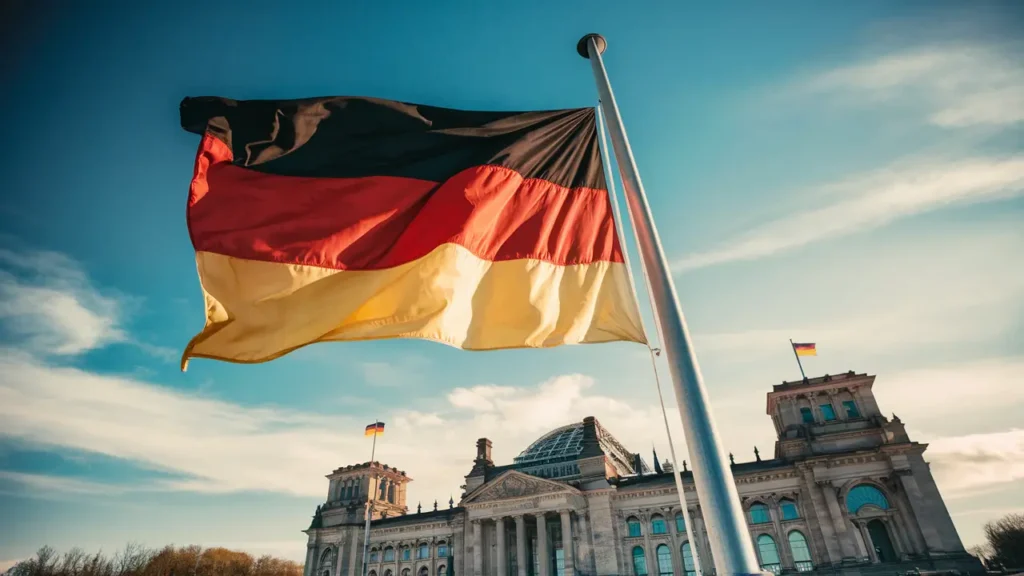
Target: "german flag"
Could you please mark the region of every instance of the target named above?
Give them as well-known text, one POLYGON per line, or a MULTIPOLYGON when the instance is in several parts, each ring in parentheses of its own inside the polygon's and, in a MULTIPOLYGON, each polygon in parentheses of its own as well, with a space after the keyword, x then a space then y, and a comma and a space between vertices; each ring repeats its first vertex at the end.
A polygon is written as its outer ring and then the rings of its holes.
POLYGON ((384 431, 385 426, 383 422, 376 422, 373 424, 367 425, 365 429, 365 436, 383 435, 384 431))
POLYGON ((205 300, 206 325, 183 352, 182 370, 191 356, 250 363, 267 361, 314 342, 422 337, 468 350, 549 347, 566 344, 618 341, 645 342, 613 217, 597 141, 595 111, 591 108, 532 112, 471 112, 359 97, 248 101, 204 97, 184 99, 180 108, 182 127, 202 136, 187 203, 187 220, 205 300))
POLYGON ((794 350, 798 356, 816 356, 816 343, 793 343, 794 350))

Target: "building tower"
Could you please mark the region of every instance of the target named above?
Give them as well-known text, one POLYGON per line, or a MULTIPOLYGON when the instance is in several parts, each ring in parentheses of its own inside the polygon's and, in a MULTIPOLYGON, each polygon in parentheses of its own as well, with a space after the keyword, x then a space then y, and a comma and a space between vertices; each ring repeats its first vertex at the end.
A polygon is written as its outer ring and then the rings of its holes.
POLYGON ((329 527, 334 525, 356 523, 365 521, 364 513, 368 500, 372 505, 372 518, 377 519, 402 515, 407 513, 406 498, 407 483, 412 480, 402 471, 377 461, 338 468, 326 477, 329 479, 329 489, 326 502, 322 507, 323 527, 329 527))

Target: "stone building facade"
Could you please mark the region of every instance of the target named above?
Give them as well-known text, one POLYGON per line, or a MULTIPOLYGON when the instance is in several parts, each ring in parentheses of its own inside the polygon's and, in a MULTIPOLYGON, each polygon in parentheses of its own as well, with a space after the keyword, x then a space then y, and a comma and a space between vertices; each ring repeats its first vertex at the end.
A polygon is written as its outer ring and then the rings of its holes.
MULTIPOLYGON (((656 461, 652 471, 639 455, 627 451, 593 416, 545 434, 506 466, 496 466, 491 458, 491 441, 481 439, 459 503, 409 514, 404 493, 410 479, 404 472, 376 462, 344 467, 331 473, 327 501, 318 508, 308 531, 306 576, 480 576, 697 575, 694 555, 704 575, 714 574, 714 561, 690 471, 681 471, 687 510, 681 510, 672 471, 656 461), (372 511, 369 560, 365 572, 362 563, 364 515, 368 502, 372 511), (687 537, 687 522, 694 541, 687 537)), ((777 384, 767 396, 767 411, 777 431, 774 457, 731 465, 755 549, 764 570, 777 573, 877 574, 922 570, 982 573, 980 562, 966 553, 923 455, 927 446, 910 440, 900 419, 883 416, 873 396, 874 375, 851 373, 777 384)))

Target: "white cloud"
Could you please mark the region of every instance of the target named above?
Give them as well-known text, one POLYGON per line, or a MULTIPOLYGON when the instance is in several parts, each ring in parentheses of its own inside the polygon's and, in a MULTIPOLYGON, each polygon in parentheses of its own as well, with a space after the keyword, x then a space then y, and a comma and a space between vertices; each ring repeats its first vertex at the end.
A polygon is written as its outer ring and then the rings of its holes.
POLYGON ((30 349, 39 353, 69 356, 96 349, 111 343, 123 341, 127 338, 118 325, 121 311, 118 298, 100 293, 92 286, 77 263, 63 255, 51 252, 15 252, 0 249, 0 262, 9 270, 17 270, 18 274, 0 269, 0 321, 30 349))
MULTIPOLYGON (((67 495, 117 495, 132 492, 167 489, 162 482, 146 486, 132 486, 90 481, 75 478, 40 474, 33 474, 8 471, 0 471, 0 481, 18 485, 24 488, 31 488, 30 492, 45 497, 63 497, 67 495)), ((0 493, 5 492, 0 488, 0 493)))
POLYGON ((996 358, 949 365, 938 364, 927 368, 907 370, 886 376, 874 390, 880 404, 885 406, 887 411, 899 414, 901 418, 915 426, 924 427, 932 422, 934 430, 941 430, 943 423, 954 417, 963 418, 989 413, 992 409, 1024 404, 1024 357, 996 358))
MULTIPOLYGON (((99 375, 72 368, 49 366, 21 352, 0 352, 0 420, 4 421, 3 435, 34 444, 96 453, 131 461, 143 467, 175 473, 185 479, 168 478, 145 488, 215 493, 237 491, 267 491, 308 496, 323 496, 328 486, 323 476, 338 466, 369 460, 369 440, 362 436, 363 420, 290 411, 271 407, 249 407, 178 392, 131 379, 99 375)), ((409 491, 425 502, 458 494, 458 486, 472 465, 476 437, 490 437, 494 443, 494 458, 499 462, 508 462, 538 436, 556 427, 593 414, 630 448, 646 453, 652 440, 664 444, 664 433, 648 425, 660 416, 653 406, 637 409, 621 401, 589 392, 594 381, 584 376, 566 374, 530 388, 487 386, 452 391, 450 406, 433 414, 402 410, 381 417, 389 424, 377 447, 377 459, 405 470, 416 480, 409 491), (489 403, 458 401, 465 397, 486 398, 489 403)), ((86 482, 23 476, 21 482, 42 489, 100 492, 111 488, 86 482)))
POLYGON ((861 232, 882 226, 897 219, 954 205, 970 204, 1012 197, 1024 193, 1024 155, 1002 158, 982 158, 903 164, 822 186, 831 192, 824 204, 762 225, 712 250, 689 255, 674 263, 674 270, 685 271, 728 262, 755 259, 798 248, 823 239, 861 232))
POLYGON ((800 89, 817 95, 830 95, 851 105, 912 104, 916 110, 923 111, 929 123, 946 129, 978 125, 1010 125, 1024 121, 1024 67, 1020 55, 1020 45, 962 45, 934 45, 895 52, 820 73, 802 82, 800 89))
POLYGON ((938 438, 931 441, 926 456, 931 463, 931 468, 946 498, 955 498, 973 495, 980 490, 989 490, 1000 486, 1024 481, 1024 430, 1015 429, 1005 432, 938 438))

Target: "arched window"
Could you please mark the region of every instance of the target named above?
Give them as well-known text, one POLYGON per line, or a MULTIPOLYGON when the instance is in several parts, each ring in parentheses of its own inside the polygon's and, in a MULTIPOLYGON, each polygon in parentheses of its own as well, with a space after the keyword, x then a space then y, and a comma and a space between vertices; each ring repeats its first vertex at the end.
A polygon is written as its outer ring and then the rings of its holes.
POLYGON ((646 576, 648 575, 645 556, 643 548, 639 546, 635 546, 632 551, 633 567, 635 576, 646 576))
POLYGON ((377 576, 377 574, 375 570, 370 570, 368 574, 368 576, 377 576))
POLYGON ((813 563, 807 543, 803 534, 799 531, 794 530, 790 532, 788 536, 789 544, 793 559, 795 568, 801 572, 813 570, 813 563))
POLYGON ((850 490, 846 499, 847 508, 850 514, 857 514, 860 509, 865 506, 873 506, 885 510, 889 508, 889 504, 887 499, 883 493, 876 487, 866 484, 861 484, 850 490))
POLYGON ((379 551, 375 549, 371 549, 369 557, 369 562, 378 562, 380 557, 380 555, 379 551))
POLYGON ((448 556, 448 547, 446 542, 442 542, 438 543, 437 548, 437 557, 444 558, 448 556))
POLYGON ((417 559, 425 559, 429 558, 429 546, 424 543, 418 546, 417 555, 417 559))
POLYGON ((656 548, 656 552, 658 567, 658 572, 659 576, 672 576, 673 574, 671 554, 670 548, 665 544, 661 544, 656 548))
POLYGON ((402 576, 410 576, 411 574, 411 572, 409 568, 406 568, 402 570, 402 576))
POLYGON ((683 534, 686 532, 685 519, 684 515, 681 513, 676 513, 675 518, 676 533, 683 534))
POLYGON ((428 567, 424 566, 423 568, 422 566, 418 573, 418 576, 429 576, 429 571, 428 567))
POLYGON ((683 561, 683 565, 686 576, 695 576, 696 572, 694 559, 692 554, 692 550, 689 542, 684 542, 681 547, 683 561))
POLYGON ((438 567, 438 575, 441 576, 446 576, 447 574, 446 568, 448 568, 443 564, 438 567))
POLYGON ((383 558, 383 562, 391 562, 395 560, 395 549, 389 546, 385 548, 383 558))
POLYGON ((640 521, 635 517, 630 517, 627 519, 628 535, 630 537, 638 537, 642 536, 642 527, 640 521))
POLYGON ((333 551, 331 548, 327 548, 322 554, 320 561, 320 566, 323 567, 327 566, 331 564, 333 559, 333 551))
POLYGON ((388 569, 384 571, 384 576, 393 576, 393 571, 389 569, 388 569))
POLYGON ((780 573, 781 569, 780 559, 776 543, 772 537, 766 534, 763 534, 757 537, 757 546, 761 561, 761 567, 765 570, 770 571, 776 574, 780 573))
POLYGON ((663 516, 657 514, 652 516, 651 520, 652 528, 652 534, 667 534, 667 526, 663 516))
POLYGON ((406 546, 402 548, 402 550, 401 557, 403 561, 407 561, 411 560, 411 548, 407 546, 406 546))
POLYGON ((750 519, 752 524, 758 524, 771 522, 769 511, 767 506, 759 502, 751 505, 749 512, 750 519))
POLYGON ((793 520, 799 518, 799 512, 795 503, 791 500, 787 499, 780 500, 780 507, 782 514, 782 520, 793 520))
POLYGON ((387 501, 391 503, 395 503, 395 487, 394 483, 388 483, 387 501))

